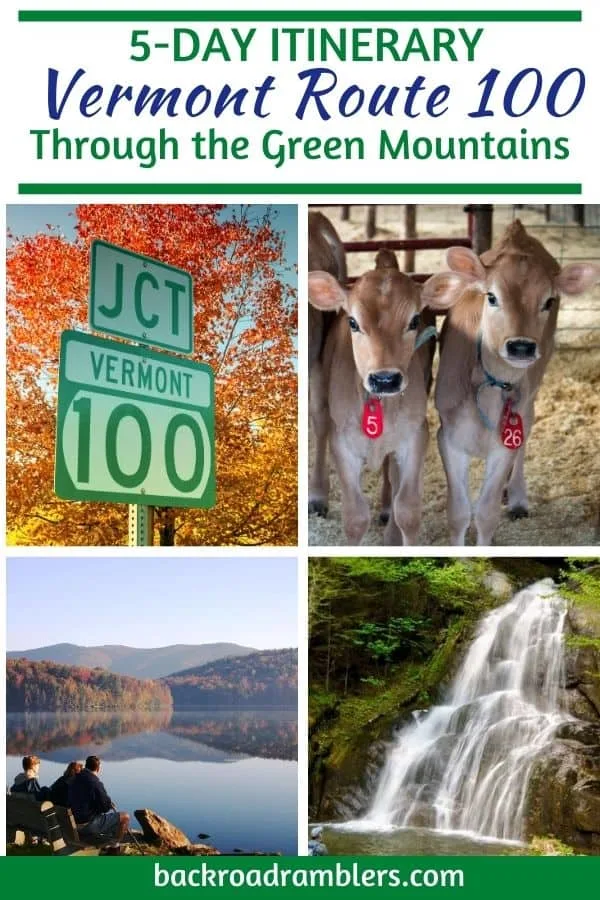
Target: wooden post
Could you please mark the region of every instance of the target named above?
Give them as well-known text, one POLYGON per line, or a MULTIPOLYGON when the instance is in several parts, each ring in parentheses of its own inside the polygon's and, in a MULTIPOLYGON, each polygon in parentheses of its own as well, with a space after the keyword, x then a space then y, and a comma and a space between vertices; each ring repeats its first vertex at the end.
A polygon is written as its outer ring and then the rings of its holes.
POLYGON ((493 206, 490 204, 475 204, 470 207, 473 214, 473 224, 472 247, 473 251, 478 255, 484 252, 490 248, 492 244, 493 206))
POLYGON ((367 208, 366 231, 366 235, 369 239, 375 236, 376 229, 376 211, 377 207, 373 205, 369 205, 367 208))
POLYGON ((350 206, 348 205, 342 205, 341 208, 340 217, 342 221, 348 221, 350 217, 350 206))
MULTIPOLYGON (((405 238, 417 238, 416 220, 417 206, 414 204, 405 204, 404 222, 405 238)), ((415 273, 415 250, 411 249, 404 252, 404 271, 407 273, 415 273)))

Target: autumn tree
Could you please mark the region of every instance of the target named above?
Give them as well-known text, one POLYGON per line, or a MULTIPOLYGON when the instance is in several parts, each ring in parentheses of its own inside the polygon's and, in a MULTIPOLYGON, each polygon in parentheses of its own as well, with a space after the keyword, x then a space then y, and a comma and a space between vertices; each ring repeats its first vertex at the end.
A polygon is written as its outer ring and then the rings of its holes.
POLYGON ((234 211, 215 205, 78 205, 74 241, 49 227, 48 232, 20 238, 10 235, 7 257, 7 522, 11 544, 126 544, 127 512, 126 505, 60 501, 53 492, 55 424, 60 334, 66 329, 87 330, 90 244, 98 238, 187 270, 194 278, 195 341, 193 359, 212 365, 215 373, 217 458, 217 505, 211 510, 156 510, 156 537, 160 542, 194 545, 295 543, 297 515, 297 419, 295 357, 296 312, 295 269, 285 262, 283 235, 278 231, 275 211, 260 213, 247 206, 234 211))
POLYGON ((172 706, 171 692, 163 682, 155 680, 142 680, 118 674, 99 668, 90 669, 82 667, 64 665, 50 661, 32 661, 25 658, 6 660, 6 693, 7 707, 10 711, 45 710, 117 709, 130 710, 149 710, 172 706))

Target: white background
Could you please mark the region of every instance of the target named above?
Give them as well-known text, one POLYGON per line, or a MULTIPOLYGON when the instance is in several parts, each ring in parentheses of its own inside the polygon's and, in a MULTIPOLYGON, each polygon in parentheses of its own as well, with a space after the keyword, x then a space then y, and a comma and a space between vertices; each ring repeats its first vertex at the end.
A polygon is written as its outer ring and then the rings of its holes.
MULTIPOLYGON (((154 50, 148 62, 130 62, 132 30, 139 28, 150 30, 149 42, 172 42, 172 30, 179 23, 17 23, 15 13, 8 14, 9 54, 5 117, 12 125, 4 134, 8 152, 8 192, 14 199, 17 182, 254 182, 272 184, 283 182, 331 183, 374 182, 583 182, 585 203, 598 198, 593 130, 600 97, 596 68, 600 14, 598 3, 535 2, 495 4, 498 9, 584 9, 583 23, 351 23, 356 27, 392 26, 405 36, 416 26, 427 37, 435 25, 455 29, 484 27, 474 62, 424 63, 419 60, 395 63, 322 63, 334 69, 342 85, 357 83, 367 90, 379 84, 407 86, 421 73, 430 85, 450 84, 449 112, 434 120, 424 114, 410 120, 399 110, 395 117, 361 114, 343 119, 332 102, 333 119, 323 123, 314 110, 300 122, 294 114, 304 88, 296 73, 319 62, 271 63, 269 39, 272 23, 257 23, 257 33, 249 48, 249 63, 210 61, 172 63, 170 50, 154 50), (59 84, 64 87, 78 68, 87 70, 80 83, 103 85, 106 97, 114 84, 189 89, 204 83, 217 92, 225 82, 240 88, 259 84, 267 74, 275 74, 277 86, 265 104, 271 115, 259 120, 250 108, 244 117, 202 115, 198 118, 142 115, 136 119, 126 103, 120 104, 111 119, 102 113, 85 119, 72 101, 80 94, 78 83, 59 122, 49 119, 47 107, 47 75, 49 66, 60 70, 59 84), (475 136, 490 130, 495 136, 519 136, 523 126, 530 136, 568 136, 571 154, 567 160, 471 160, 459 161, 379 160, 377 135, 382 127, 394 136, 406 128, 415 136, 475 136), (506 84, 517 71, 534 65, 543 72, 546 87, 562 70, 578 65, 588 77, 585 96, 573 114, 559 120, 548 115, 541 98, 534 111, 519 119, 507 117, 496 98, 494 118, 468 119, 466 113, 478 106, 478 81, 492 66, 502 70, 497 84, 506 84), (64 136, 156 136, 161 127, 179 139, 180 159, 158 162, 152 169, 142 169, 137 161, 35 160, 35 141, 29 130, 57 127, 64 136), (261 138, 268 129, 281 129, 287 137, 361 136, 366 141, 368 158, 364 161, 298 159, 278 168, 261 153, 261 138), (242 134, 251 138, 251 159, 195 161, 190 137, 199 129, 206 134, 211 126, 228 139, 242 134)), ((213 27, 219 27, 226 36, 233 25, 245 32, 253 23, 182 23, 206 39, 213 27)), ((456 4, 465 9, 489 9, 491 4, 471 2, 456 4)), ((445 3, 412 3, 417 9, 440 8, 445 3)), ((298 7, 323 9, 323 4, 298 3, 298 7)), ((319 23, 335 32, 341 23, 319 23)), ((282 4, 262 2, 253 5, 276 8, 282 4)), ((148 3, 140 8, 164 8, 164 4, 148 3)), ((349 6, 332 0, 328 9, 349 6)), ((381 2, 377 8, 399 7, 381 2)))

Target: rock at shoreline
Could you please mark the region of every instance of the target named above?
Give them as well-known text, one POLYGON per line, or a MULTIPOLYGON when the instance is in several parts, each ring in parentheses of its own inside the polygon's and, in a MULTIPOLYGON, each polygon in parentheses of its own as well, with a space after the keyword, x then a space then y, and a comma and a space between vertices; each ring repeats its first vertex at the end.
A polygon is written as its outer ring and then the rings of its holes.
POLYGON ((192 845, 189 839, 183 832, 170 822, 150 809, 140 809, 133 812, 142 827, 145 840, 153 844, 158 844, 165 848, 173 850, 185 847, 191 849, 192 845))
POLYGON ((177 848, 173 851, 175 855, 204 856, 221 855, 221 852, 215 848, 209 845, 201 843, 187 845, 177 848))

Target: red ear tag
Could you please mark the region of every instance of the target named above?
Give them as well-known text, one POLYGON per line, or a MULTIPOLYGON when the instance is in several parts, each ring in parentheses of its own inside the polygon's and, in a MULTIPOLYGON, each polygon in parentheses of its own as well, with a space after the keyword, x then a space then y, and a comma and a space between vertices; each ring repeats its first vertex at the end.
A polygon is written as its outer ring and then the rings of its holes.
POLYGON ((375 397, 369 397, 364 403, 362 419, 362 430, 365 435, 372 439, 377 439, 383 432, 383 408, 380 400, 375 397))
POLYGON ((517 450, 522 446, 524 439, 524 432, 522 419, 520 415, 512 411, 512 400, 508 399, 505 403, 501 419, 500 434, 503 446, 510 450, 517 450))

